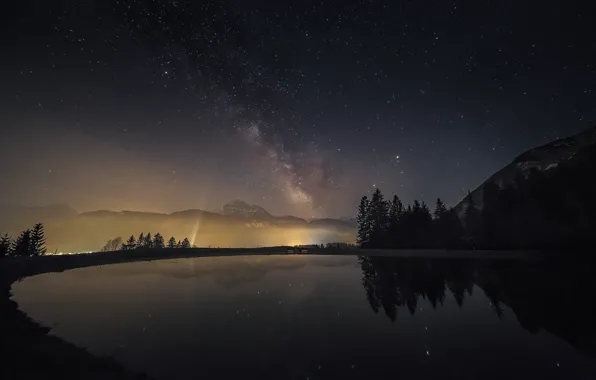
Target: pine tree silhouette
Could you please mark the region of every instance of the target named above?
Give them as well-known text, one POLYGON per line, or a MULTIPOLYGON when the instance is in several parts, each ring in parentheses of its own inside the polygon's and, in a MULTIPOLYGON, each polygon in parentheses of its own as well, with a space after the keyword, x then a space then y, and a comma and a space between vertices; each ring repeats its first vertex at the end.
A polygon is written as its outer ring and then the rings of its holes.
POLYGON ((440 198, 437 198, 436 203, 435 209, 433 214, 435 219, 439 219, 445 215, 447 211, 447 209, 445 205, 440 198))
POLYGON ((418 248, 428 248, 432 247, 433 243, 433 236, 432 225, 433 219, 430 210, 424 201, 421 205, 420 222, 419 231, 420 239, 418 248))
POLYGON ((419 201, 415 199, 413 203, 412 208, 413 213, 419 213, 421 209, 421 205, 419 201))
POLYGON ((137 242, 134 236, 135 235, 131 235, 124 245, 123 243, 122 249, 125 250, 132 250, 136 248, 137 246, 137 242))
POLYGON ((186 238, 184 238, 181 244, 181 248, 191 248, 191 245, 188 239, 186 238))
POLYGON ((434 218, 432 221, 432 246, 439 248, 447 248, 449 229, 448 222, 449 224, 448 211, 445 205, 441 199, 437 198, 433 214, 434 218))
POLYGON ((141 232, 137 240, 137 244, 136 248, 143 248, 144 246, 145 241, 145 237, 143 233, 144 232, 141 232))
POLYGON ((391 203, 389 211, 389 220, 390 224, 394 224, 396 227, 399 222, 399 220, 402 215, 404 211, 402 202, 401 201, 397 195, 394 195, 392 200, 391 203))
POLYGON ((388 243, 388 248, 396 248, 400 247, 403 243, 403 239, 402 235, 401 226, 403 223, 404 210, 403 205, 401 201, 397 195, 394 195, 389 209, 389 218, 388 235, 387 239, 388 243))
POLYGON ((163 236, 159 233, 156 233, 154 236, 152 246, 154 248, 165 248, 164 240, 163 236))
POLYGON ((152 248, 153 246, 152 236, 150 232, 148 232, 145 236, 143 241, 142 244, 143 248, 152 248))
POLYGON ((7 256, 9 256, 11 252, 12 242, 10 237, 7 233, 0 238, 0 258, 7 256))
POLYGON ((27 230, 22 231, 18 238, 14 242, 12 251, 14 256, 31 256, 32 251, 31 246, 31 230, 27 229, 27 230))
POLYGON ((357 238, 357 243, 361 248, 365 248, 369 245, 371 233, 371 225, 370 206, 368 198, 365 195, 361 200, 358 211, 357 220, 358 227, 357 238))
POLYGON ((369 206, 370 211, 369 211, 371 227, 370 242, 370 248, 381 248, 385 245, 385 238, 389 222, 388 205, 383 196, 381 191, 378 187, 373 194, 369 206))
POLYGON ((409 217, 406 219, 407 223, 406 227, 407 233, 409 240, 407 248, 421 248, 428 237, 426 235, 425 228, 425 224, 426 212, 422 204, 418 200, 414 200, 409 217))
POLYGON ((170 248, 175 248, 177 247, 177 243, 174 237, 172 237, 168 240, 167 247, 170 248))
POLYGON ((44 228, 42 223, 36 223, 31 231, 30 240, 31 238, 31 245, 30 249, 33 256, 38 256, 45 255, 46 253, 45 241, 44 228))

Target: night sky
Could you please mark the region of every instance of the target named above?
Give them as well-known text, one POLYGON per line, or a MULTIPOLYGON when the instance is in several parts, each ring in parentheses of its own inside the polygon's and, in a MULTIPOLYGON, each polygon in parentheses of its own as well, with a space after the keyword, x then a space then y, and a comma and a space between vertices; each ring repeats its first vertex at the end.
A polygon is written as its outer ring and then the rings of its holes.
POLYGON ((5 8, 0 50, 0 168, 3 178, 1 202, 35 205, 66 203, 80 211, 102 209, 170 212, 191 207, 218 211, 223 203, 237 198, 263 206, 274 214, 341 217, 354 215, 359 198, 379 187, 387 194, 397 193, 407 203, 416 198, 432 204, 438 195, 454 206, 464 195, 525 150, 593 126, 596 120, 596 9, 593 1, 353 1, 145 0, 35 1, 25 0, 5 8))

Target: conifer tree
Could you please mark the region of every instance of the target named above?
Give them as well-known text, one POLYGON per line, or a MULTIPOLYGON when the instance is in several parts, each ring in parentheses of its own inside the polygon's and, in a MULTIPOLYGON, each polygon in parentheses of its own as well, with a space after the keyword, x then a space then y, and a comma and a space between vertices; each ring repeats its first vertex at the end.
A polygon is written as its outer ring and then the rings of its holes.
POLYGON ((421 210, 421 205, 419 201, 418 200, 414 200, 412 208, 412 212, 418 216, 421 210))
POLYGON ((167 247, 168 248, 176 248, 177 246, 177 244, 175 238, 173 236, 168 240, 167 247))
POLYGON ((441 199, 439 198, 437 198, 434 213, 434 217, 435 219, 439 219, 444 216, 447 211, 447 209, 445 205, 441 199))
POLYGON ((401 201, 397 195, 394 195, 389 209, 388 244, 388 248, 397 248, 401 246, 403 238, 402 237, 401 224, 403 224, 404 209, 401 201))
POLYGON ((394 195, 389 209, 389 221, 390 225, 393 225, 397 226, 398 222, 404 211, 402 202, 401 201, 397 195, 394 195))
POLYGON ((14 241, 13 245, 12 254, 15 256, 31 256, 31 230, 27 229, 27 230, 22 231, 18 238, 14 241))
POLYGON ((421 204, 421 219, 427 222, 433 219, 429 208, 424 201, 421 204))
POLYGON ((12 242, 10 237, 7 233, 0 238, 0 258, 7 256, 9 256, 11 252, 12 242))
POLYGON ((432 241, 434 246, 438 248, 446 248, 446 245, 449 240, 448 236, 449 234, 449 227, 448 212, 445 205, 440 198, 437 198, 434 212, 433 214, 434 218, 432 222, 433 227, 432 230, 432 241))
POLYGON ((389 217, 388 212, 388 205, 384 198, 382 193, 378 187, 373 194, 369 205, 370 211, 369 213, 371 226, 370 245, 373 248, 380 248, 386 245, 385 238, 388 226, 388 221, 389 217))
POLYGON ((358 227, 357 238, 357 243, 360 248, 365 248, 369 245, 371 232, 371 227, 370 206, 368 198, 365 195, 361 200, 358 211, 357 220, 358 227))
POLYGON ((137 243, 136 248, 143 248, 143 246, 145 242, 145 237, 143 233, 144 232, 141 232, 137 240, 137 243))
POLYGON ((123 244, 122 249, 125 250, 132 250, 136 248, 137 246, 137 242, 134 236, 135 235, 131 235, 127 241, 123 244))
POLYGON ((153 247, 153 243, 152 236, 150 232, 148 232, 144 238, 144 239, 142 244, 143 248, 151 248, 153 247))
POLYGON ((185 248, 183 249, 190 248, 191 246, 191 245, 188 239, 189 238, 184 238, 181 244, 181 248, 185 248))
POLYGON ((154 248, 165 248, 164 240, 163 236, 159 233, 156 233, 154 236, 152 246, 154 248))
POLYGON ((433 220, 432 215, 429 208, 424 201, 423 203, 422 201, 420 214, 419 237, 419 241, 418 248, 428 248, 432 247, 433 243, 433 236, 432 224, 433 220))
POLYGON ((46 253, 45 241, 44 228, 42 223, 36 223, 31 231, 30 238, 31 239, 30 246, 31 254, 34 256, 38 256, 45 255, 46 253))

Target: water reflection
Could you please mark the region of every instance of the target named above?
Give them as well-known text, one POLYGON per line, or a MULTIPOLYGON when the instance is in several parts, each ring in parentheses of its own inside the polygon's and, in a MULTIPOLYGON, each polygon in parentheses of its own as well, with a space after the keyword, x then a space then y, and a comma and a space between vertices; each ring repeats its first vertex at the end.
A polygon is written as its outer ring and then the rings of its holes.
MULTIPOLYGON (((443 305, 447 291, 451 292, 456 302, 461 307, 467 294, 471 296, 473 292, 475 269, 473 260, 459 259, 447 260, 399 259, 388 257, 358 257, 362 272, 362 283, 372 310, 376 313, 381 309, 393 323, 397 317, 397 308, 406 306, 410 313, 414 316, 420 299, 427 299, 435 310, 438 305, 443 305)), ((500 319, 503 313, 498 300, 491 300, 500 319)))
POLYGON ((165 379, 192 379, 202 377, 213 379, 261 378, 282 379, 489 378, 596 378, 596 368, 593 357, 579 353, 594 354, 595 333, 594 275, 587 266, 565 266, 532 261, 295 255, 291 256, 255 256, 185 259, 109 265, 34 276, 14 285, 13 292, 21 308, 31 316, 52 327, 52 333, 100 355, 111 355, 132 369, 165 379))
POLYGON ((395 323, 399 307, 404 307, 414 316, 420 299, 428 300, 434 310, 444 303, 447 292, 451 293, 458 306, 462 307, 475 288, 480 289, 490 302, 490 306, 499 319, 503 319, 503 304, 512 309, 519 323, 528 331, 534 334, 544 330, 565 340, 575 347, 592 355, 596 354, 596 273, 591 263, 535 261, 505 260, 395 258, 387 257, 367 257, 359 256, 358 261, 362 271, 362 285, 371 308, 377 314, 381 309, 391 321, 395 323))

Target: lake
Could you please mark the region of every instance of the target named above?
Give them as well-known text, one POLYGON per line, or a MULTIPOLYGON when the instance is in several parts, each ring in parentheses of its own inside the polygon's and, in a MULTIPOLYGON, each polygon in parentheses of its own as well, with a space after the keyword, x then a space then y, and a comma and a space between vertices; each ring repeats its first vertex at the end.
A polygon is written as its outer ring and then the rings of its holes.
POLYGON ((596 379, 596 277, 591 267, 530 260, 503 259, 358 257, 354 256, 274 255, 175 259, 99 266, 33 276, 13 284, 13 298, 24 312, 51 329, 51 333, 88 350, 94 354, 112 356, 133 371, 144 372, 157 379, 421 379, 596 379))

